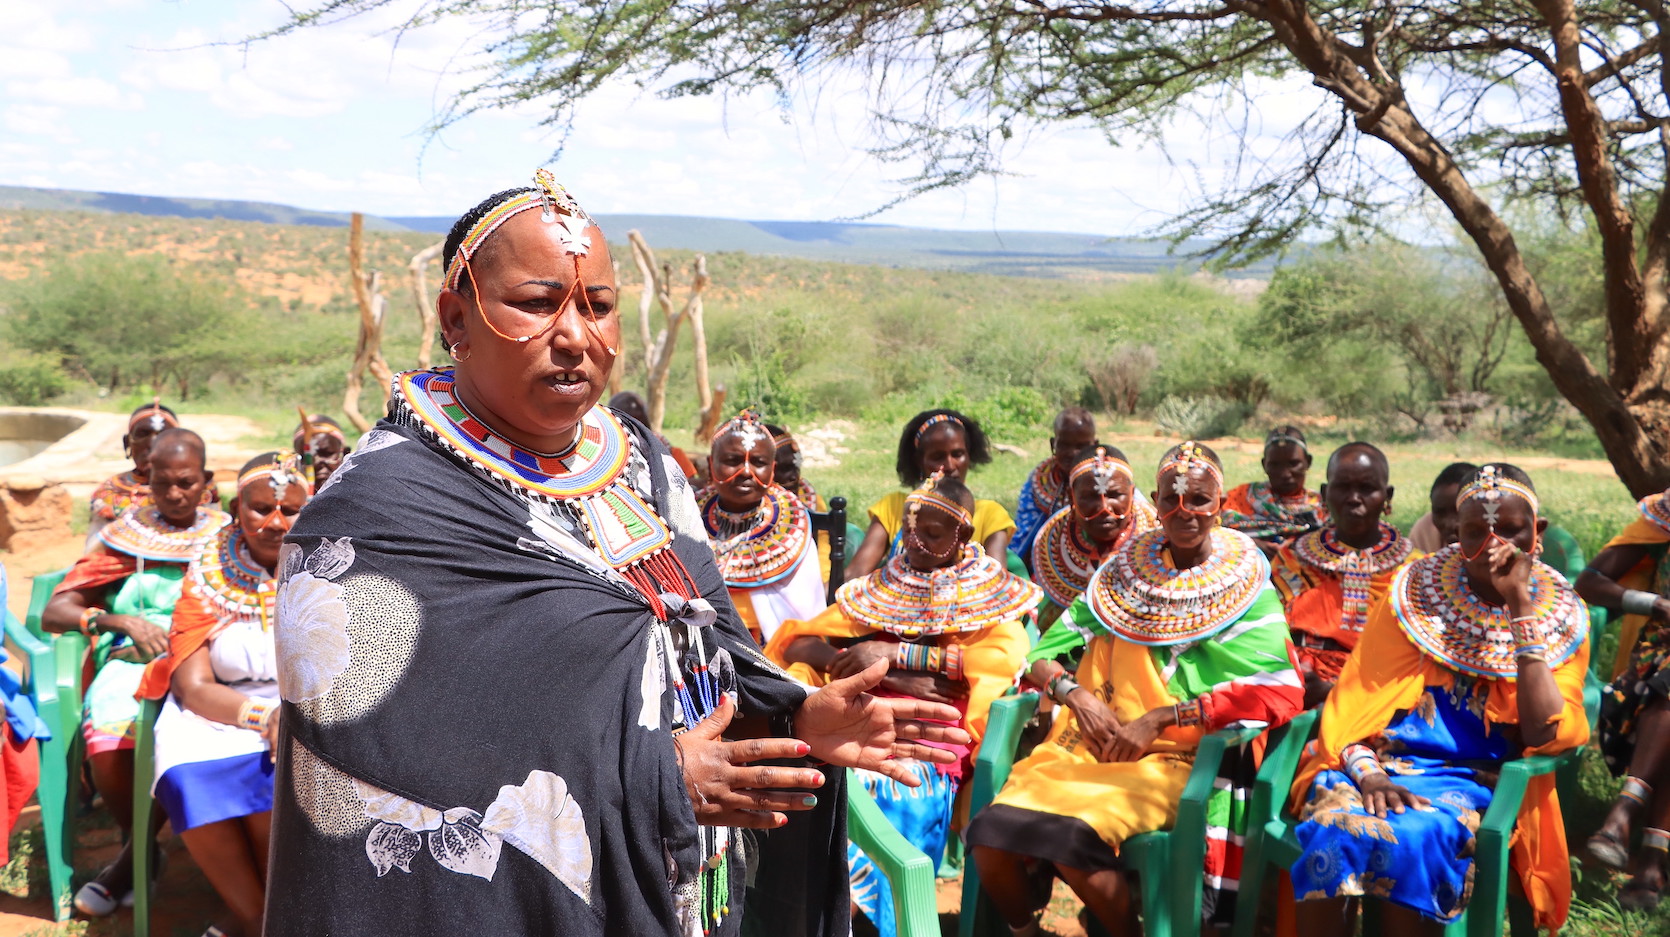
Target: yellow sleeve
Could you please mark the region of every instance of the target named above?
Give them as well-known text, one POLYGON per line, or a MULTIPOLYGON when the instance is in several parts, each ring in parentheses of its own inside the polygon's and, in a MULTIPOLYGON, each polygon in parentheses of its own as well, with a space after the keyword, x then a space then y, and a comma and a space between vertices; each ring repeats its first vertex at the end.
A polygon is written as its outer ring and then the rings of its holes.
POLYGON ((1635 545, 1654 545, 1670 542, 1670 533, 1642 517, 1638 517, 1606 544, 1606 548, 1635 545))
POLYGON ((902 525, 905 493, 895 492, 887 495, 870 507, 869 514, 872 519, 882 524, 890 539, 898 535, 902 525))
POLYGON ((1005 508, 999 502, 978 498, 975 505, 973 542, 982 543, 990 536, 1006 531, 1012 534, 1017 526, 1005 508))
POLYGON ((1023 665, 1030 641, 1021 623, 1017 620, 1003 623, 967 637, 958 636, 951 642, 962 646, 964 675, 969 685, 969 693, 965 727, 978 745, 987 723, 990 705, 1009 690, 1023 665))
POLYGON ((1586 744, 1590 737, 1591 728, 1588 719, 1584 696, 1585 683, 1589 669, 1589 641, 1584 641, 1575 652, 1552 671, 1564 703, 1561 712, 1552 718, 1560 725, 1554 738, 1542 746, 1526 749, 1523 755, 1548 754, 1559 754, 1586 744))

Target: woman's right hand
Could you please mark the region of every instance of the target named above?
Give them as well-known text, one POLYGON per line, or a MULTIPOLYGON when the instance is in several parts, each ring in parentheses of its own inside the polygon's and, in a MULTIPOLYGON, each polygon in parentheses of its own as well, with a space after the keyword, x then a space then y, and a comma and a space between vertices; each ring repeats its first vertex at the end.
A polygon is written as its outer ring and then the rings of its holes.
POLYGON ((97 623, 99 630, 124 634, 130 639, 140 662, 146 662, 167 653, 169 649, 168 631, 139 616, 111 614, 107 613, 98 618, 97 623))
POLYGON ((1425 810, 1430 808, 1431 802, 1428 798, 1414 794, 1407 789, 1392 782, 1387 774, 1375 772, 1359 784, 1365 810, 1375 816, 1384 819, 1389 812, 1402 814, 1407 809, 1425 810))
POLYGON ((967 696, 967 684, 953 681, 941 674, 928 672, 890 671, 881 682, 880 687, 889 691, 933 702, 955 705, 959 700, 967 696))
POLYGON ((1100 761, 1107 761, 1112 745, 1120 728, 1119 721, 1105 703, 1088 690, 1078 687, 1068 694, 1066 705, 1072 710, 1089 750, 1100 761))
POLYGON ((674 737, 687 790, 698 824, 767 829, 783 826, 788 819, 781 811, 806 811, 816 805, 816 798, 805 790, 783 790, 787 788, 819 788, 824 782, 823 774, 815 769, 752 765, 757 761, 791 759, 807 756, 811 747, 793 738, 761 738, 730 742, 722 738, 736 711, 735 697, 726 693, 717 709, 691 730, 674 737))

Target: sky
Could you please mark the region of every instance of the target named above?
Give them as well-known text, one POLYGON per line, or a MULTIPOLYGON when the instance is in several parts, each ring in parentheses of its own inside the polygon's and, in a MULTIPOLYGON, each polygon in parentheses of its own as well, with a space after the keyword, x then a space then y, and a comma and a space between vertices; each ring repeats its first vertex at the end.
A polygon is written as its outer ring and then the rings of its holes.
MULTIPOLYGON (((481 39, 464 23, 422 29, 395 43, 385 20, 359 19, 243 47, 236 41, 284 21, 284 6, 271 0, 0 0, 0 85, 0 184, 276 202, 310 209, 392 215, 457 215, 490 192, 527 183, 534 167, 549 166, 592 212, 697 215, 755 220, 835 220, 871 212, 898 194, 909 169, 870 157, 863 87, 827 87, 784 108, 763 96, 667 100, 631 86, 608 86, 583 105, 566 148, 553 160, 558 140, 534 108, 474 116, 432 138, 426 131, 481 39)), ((1221 124, 1189 118, 1168 129, 1165 149, 1135 139, 1114 147, 1093 126, 1056 126, 1031 134, 1007 153, 1008 176, 914 199, 869 220, 904 225, 953 229, 1058 231, 1129 235, 1148 231, 1222 183, 1245 149, 1221 124)), ((1265 82, 1245 103, 1254 129, 1246 148, 1268 154, 1319 99, 1307 82, 1265 82)))

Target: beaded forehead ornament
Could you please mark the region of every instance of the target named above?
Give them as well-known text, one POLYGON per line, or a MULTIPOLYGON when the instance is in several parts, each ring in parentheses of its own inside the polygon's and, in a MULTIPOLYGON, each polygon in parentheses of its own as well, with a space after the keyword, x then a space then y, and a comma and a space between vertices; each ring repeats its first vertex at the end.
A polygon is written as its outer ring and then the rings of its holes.
POLYGON ((1526 485, 1503 474, 1497 465, 1487 465, 1479 471, 1478 475, 1460 490, 1457 500, 1457 509, 1468 501, 1477 500, 1482 502, 1487 523, 1492 530, 1496 527, 1502 502, 1506 495, 1516 495, 1525 501, 1530 508, 1533 518, 1539 513, 1539 502, 1533 491, 1526 485))
POLYGON ((1095 455, 1080 462, 1075 466, 1069 476, 1069 485, 1084 475, 1093 475, 1095 490, 1098 494, 1105 495, 1109 493, 1113 480, 1117 476, 1121 475, 1135 483, 1134 474, 1129 464, 1119 458, 1107 455, 1105 447, 1098 446, 1095 455))
POLYGON ((1195 469, 1199 469, 1210 475, 1220 492, 1225 482, 1220 468, 1204 455, 1197 443, 1193 441, 1186 441, 1178 446, 1162 463, 1156 476, 1161 479, 1168 472, 1173 472, 1172 489, 1180 499, 1186 491, 1188 474, 1195 469))
POLYGON ((769 436, 758 416, 752 409, 746 409, 719 427, 714 436, 715 441, 728 435, 735 435, 743 446, 744 451, 749 451, 769 436))
POLYGON ((299 484, 305 481, 298 456, 291 451, 281 451, 275 454, 272 462, 252 467, 241 474, 237 480, 237 488, 240 492, 257 481, 266 480, 270 482, 276 498, 282 501, 289 486, 294 483, 299 484))
POLYGON ((906 524, 913 533, 917 527, 919 510, 925 505, 938 509, 955 519, 961 526, 973 527, 972 514, 963 506, 939 494, 934 490, 939 477, 937 472, 906 497, 906 524))
POLYGON ((152 402, 134 413, 130 418, 128 429, 130 433, 139 425, 146 424, 153 433, 159 433, 166 428, 179 426, 177 419, 167 411, 163 409, 159 398, 154 398, 152 402))

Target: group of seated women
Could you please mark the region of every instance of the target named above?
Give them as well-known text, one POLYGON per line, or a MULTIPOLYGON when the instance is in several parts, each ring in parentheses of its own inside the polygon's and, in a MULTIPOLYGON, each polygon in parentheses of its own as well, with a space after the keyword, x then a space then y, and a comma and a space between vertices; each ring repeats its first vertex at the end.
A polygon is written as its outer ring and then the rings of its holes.
POLYGON ((143 699, 163 701, 155 723, 154 804, 222 898, 231 918, 205 933, 253 936, 261 934, 279 708, 273 632, 276 571, 285 536, 315 487, 324 484, 348 454, 341 429, 327 417, 311 415, 294 436, 296 451, 266 452, 243 465, 222 511, 202 438, 184 427, 171 409, 155 401, 133 412, 123 442, 135 465, 99 487, 93 497, 94 531, 88 551, 70 570, 43 611, 42 625, 54 633, 78 632, 90 638, 93 675, 82 706, 85 752, 93 784, 126 840, 118 858, 76 892, 74 905, 83 916, 102 917, 133 904, 134 753, 143 699))
MULTIPOLYGON (((1548 522, 1528 475, 1510 464, 1450 465, 1431 487, 1430 510, 1407 537, 1389 522, 1394 494, 1386 455, 1371 443, 1351 442, 1330 454, 1319 489, 1305 487, 1313 457, 1299 428, 1280 426, 1264 440, 1264 480, 1231 488, 1214 451, 1194 442, 1170 448, 1153 476, 1142 477, 1118 448, 1098 443, 1092 415, 1069 408, 1055 421, 1051 450, 1019 492, 1019 528, 999 503, 973 497, 966 473, 991 457, 978 423, 952 410, 925 411, 904 427, 897 469, 908 492, 887 496, 870 510, 870 525, 827 609, 805 502, 772 479, 785 438, 746 413, 716 435, 701 512, 734 601, 772 660, 813 686, 887 659, 891 670, 876 692, 954 703, 971 740, 953 764, 917 764, 914 788, 861 772, 857 776, 901 834, 937 861, 951 836, 962 836, 989 900, 1016 934, 1036 933, 1049 882, 1060 877, 1108 933, 1140 934, 1140 909, 1119 850, 1130 837, 1171 827, 1201 738, 1222 728, 1277 728, 1305 709, 1321 708, 1287 804, 1304 854, 1285 878, 1302 935, 1348 934, 1364 897, 1382 901, 1384 927, 1433 934, 1464 911, 1471 893, 1474 839, 1504 761, 1567 751, 1590 739, 1582 692, 1589 658, 1587 608, 1561 573, 1538 560, 1548 522), (992 701, 1016 687, 1041 694, 1045 738, 1019 760, 991 805, 968 817, 968 782, 992 701)), ((1604 730, 1608 757, 1630 774, 1622 797, 1588 850, 1614 867, 1634 866, 1624 897, 1640 908, 1656 902, 1670 848, 1670 772, 1655 731, 1670 696, 1658 623, 1670 620, 1670 599, 1618 585, 1657 576, 1670 534, 1670 502, 1657 498, 1579 580, 1590 602, 1643 616, 1642 637, 1620 655, 1618 691, 1604 730), (1645 822, 1641 851, 1629 856, 1630 824, 1645 822)), ((1572 886, 1558 801, 1549 778, 1535 779, 1526 793, 1510 855, 1514 881, 1543 927, 1564 923, 1572 886)), ((1224 924, 1234 912, 1240 812, 1225 811, 1203 870, 1207 919, 1224 924)), ((859 849, 849 846, 852 902, 885 935, 893 930, 891 891, 859 849)), ((1239 798, 1255 772, 1263 740, 1227 755, 1217 784, 1239 798)))

